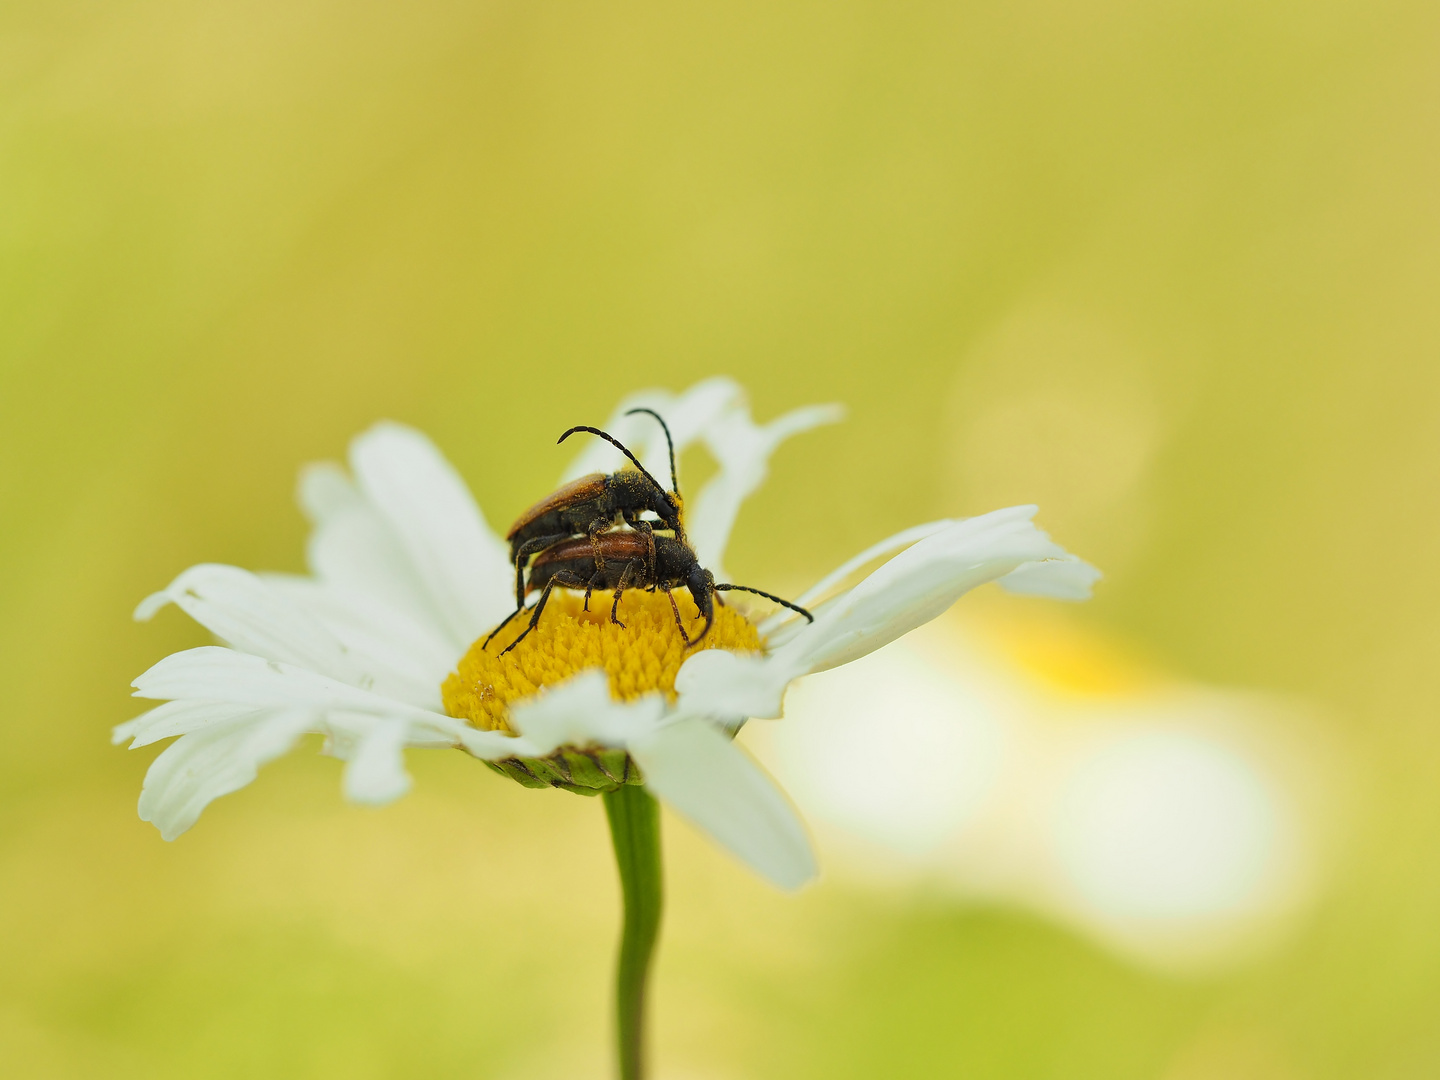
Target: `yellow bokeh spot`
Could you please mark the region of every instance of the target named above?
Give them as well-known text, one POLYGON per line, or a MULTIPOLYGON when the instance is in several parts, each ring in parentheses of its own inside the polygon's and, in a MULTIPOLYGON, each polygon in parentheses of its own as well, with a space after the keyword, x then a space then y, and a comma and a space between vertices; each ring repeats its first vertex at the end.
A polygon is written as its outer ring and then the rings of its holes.
POLYGON ((1166 675, 1127 645, 1096 630, 1063 617, 1046 614, 1019 615, 991 609, 980 621, 965 620, 989 646, 996 649, 1025 675, 1054 692, 1071 696, 1116 698, 1152 692, 1167 682, 1166 675))
MULTIPOLYGON (((541 687, 557 684, 583 670, 597 668, 606 671, 612 695, 624 701, 658 689, 674 700, 674 681, 681 664, 697 650, 715 648, 744 652, 759 651, 763 644, 756 627, 734 608, 716 604, 714 623, 704 640, 694 648, 686 648, 668 598, 661 592, 625 591, 617 615, 625 627, 610 623, 612 593, 594 593, 588 612, 582 609, 582 594, 558 589, 552 595, 538 625, 511 652, 500 654, 528 625, 529 614, 517 617, 485 647, 483 638, 474 643, 441 687, 445 711, 482 729, 511 731, 507 722, 509 703, 533 696, 541 687)), ((691 640, 705 626, 687 590, 673 593, 691 640)))

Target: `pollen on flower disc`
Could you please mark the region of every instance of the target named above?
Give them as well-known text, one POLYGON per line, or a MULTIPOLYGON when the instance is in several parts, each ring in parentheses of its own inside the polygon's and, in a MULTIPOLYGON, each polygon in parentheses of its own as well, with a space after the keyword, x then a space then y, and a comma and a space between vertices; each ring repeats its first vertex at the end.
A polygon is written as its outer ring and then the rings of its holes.
MULTIPOLYGON (((590 668, 605 670, 613 696, 624 701, 658 689, 673 701, 675 676, 685 660, 697 650, 716 648, 742 652, 758 651, 764 647, 756 627, 732 606, 716 605, 712 627, 700 645, 688 649, 679 632, 669 600, 661 592, 625 591, 618 612, 624 628, 610 622, 611 594, 598 592, 591 596, 589 612, 583 610, 581 593, 555 590, 537 626, 511 652, 499 655, 528 625, 528 615, 517 616, 485 649, 482 638, 474 643, 441 687, 445 711, 482 729, 508 731, 508 705, 590 668)), ((687 590, 673 593, 692 641, 704 625, 687 590)))

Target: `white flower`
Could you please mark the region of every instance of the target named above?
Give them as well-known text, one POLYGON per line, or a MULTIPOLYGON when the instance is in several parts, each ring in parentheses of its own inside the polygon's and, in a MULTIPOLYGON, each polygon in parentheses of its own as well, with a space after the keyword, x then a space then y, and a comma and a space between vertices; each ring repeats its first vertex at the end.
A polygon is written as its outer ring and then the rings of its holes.
MULTIPOLYGON (((1033 506, 909 529, 851 560, 799 600, 809 604, 875 558, 912 544, 854 587, 816 606, 814 624, 774 618, 764 655, 698 650, 678 670, 673 701, 657 691, 615 701, 602 671, 586 671, 509 707, 510 732, 482 730, 443 711, 441 684, 475 643, 512 608, 513 573, 504 543, 491 531, 457 473, 422 434, 392 423, 380 423, 352 442, 349 475, 335 465, 315 465, 302 472, 299 500, 315 527, 307 548, 311 577, 260 576, 229 566, 196 565, 138 607, 140 619, 173 601, 225 644, 172 654, 134 681, 136 696, 167 702, 114 730, 134 748, 179 735, 150 767, 140 799, 140 814, 171 840, 190 827, 210 800, 249 784, 262 764, 288 751, 304 733, 323 733, 327 752, 346 761, 344 793, 356 802, 385 803, 408 790, 402 752, 409 747, 458 747, 486 761, 544 758, 566 747, 628 751, 649 789, 774 883, 795 888, 815 875, 815 863, 805 830, 784 795, 731 737, 746 718, 779 716, 784 690, 795 678, 861 657, 936 616, 967 590, 994 579, 1020 592, 1082 598, 1099 573, 1061 549, 1032 524, 1033 506)), ((701 560, 720 577, 725 544, 743 500, 764 480, 770 455, 790 435, 840 418, 836 407, 803 408, 762 426, 752 422, 738 385, 713 378, 676 397, 656 390, 623 401, 608 427, 661 476, 667 471, 656 431, 624 411, 641 404, 665 414, 679 447, 701 440, 721 467, 688 508, 688 534, 701 560)), ((569 475, 618 467, 617 452, 598 440, 581 454, 569 475)), ((874 739, 886 739, 884 717, 876 717, 874 739)))
POLYGON ((944 618, 852 665, 805 680, 786 700, 786 719, 751 745, 789 789, 815 830, 826 865, 864 885, 923 879, 931 891, 1025 907, 1148 963, 1179 971, 1214 970, 1269 946, 1315 892, 1324 818, 1314 805, 1335 806, 1326 753, 1312 736, 1299 743, 1291 735, 1299 702, 1193 683, 1161 671, 1089 628, 1029 611, 1022 618, 944 618), (877 746, 873 717, 887 715, 887 741, 877 746))

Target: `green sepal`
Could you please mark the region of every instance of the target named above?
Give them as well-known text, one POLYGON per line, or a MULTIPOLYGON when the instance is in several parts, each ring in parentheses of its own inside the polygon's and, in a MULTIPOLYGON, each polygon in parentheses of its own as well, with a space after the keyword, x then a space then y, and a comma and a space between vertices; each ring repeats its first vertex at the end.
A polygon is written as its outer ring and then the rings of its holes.
POLYGON ((565 748, 545 758, 510 758, 498 762, 486 761, 487 766, 529 788, 558 788, 582 795, 591 796, 611 792, 624 785, 643 783, 639 771, 624 750, 599 748, 584 750, 565 748))
POLYGON ((552 786, 560 786, 569 782, 568 770, 562 770, 559 763, 552 759, 536 758, 520 758, 520 762, 525 768, 539 779, 552 786))
POLYGON ((585 754, 571 750, 564 750, 560 755, 568 768, 571 784, 595 791, 612 790, 617 786, 614 780, 604 774, 594 760, 585 754))
MULTIPOLYGON (((580 796, 587 797, 594 797, 609 793, 600 789, 587 788, 574 785, 562 785, 561 789, 580 796)), ((616 790, 615 785, 608 790, 616 790)))
POLYGON ((589 752, 598 767, 608 778, 617 784, 640 783, 637 767, 624 749, 598 749, 589 752))
POLYGON ((486 765, 501 775, 506 776, 528 788, 545 788, 551 786, 546 782, 539 779, 529 772, 518 759, 507 759, 500 762, 485 760, 486 765))

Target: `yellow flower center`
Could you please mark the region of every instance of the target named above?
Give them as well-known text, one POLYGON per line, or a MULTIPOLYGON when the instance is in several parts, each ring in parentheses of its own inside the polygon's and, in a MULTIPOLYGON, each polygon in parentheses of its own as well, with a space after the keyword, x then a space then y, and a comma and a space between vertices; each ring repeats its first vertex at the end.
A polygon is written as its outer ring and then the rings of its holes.
MULTIPOLYGON (((583 610, 581 593, 554 590, 538 625, 512 651, 500 655, 528 626, 529 615, 518 616, 485 647, 483 638, 474 643, 441 687, 446 712, 484 730, 511 731, 507 721, 509 703, 534 695, 542 687, 559 683, 583 670, 598 668, 607 672, 612 696, 626 701, 657 689, 675 700, 674 681, 681 664, 697 650, 715 648, 746 652, 759 650, 764 646, 756 627, 734 608, 716 603, 713 626, 698 647, 686 648, 668 598, 662 593, 627 590, 622 596, 617 615, 625 627, 610 622, 611 593, 594 593, 588 612, 583 610)), ((673 593, 688 636, 693 640, 704 625, 687 590, 673 593)))

